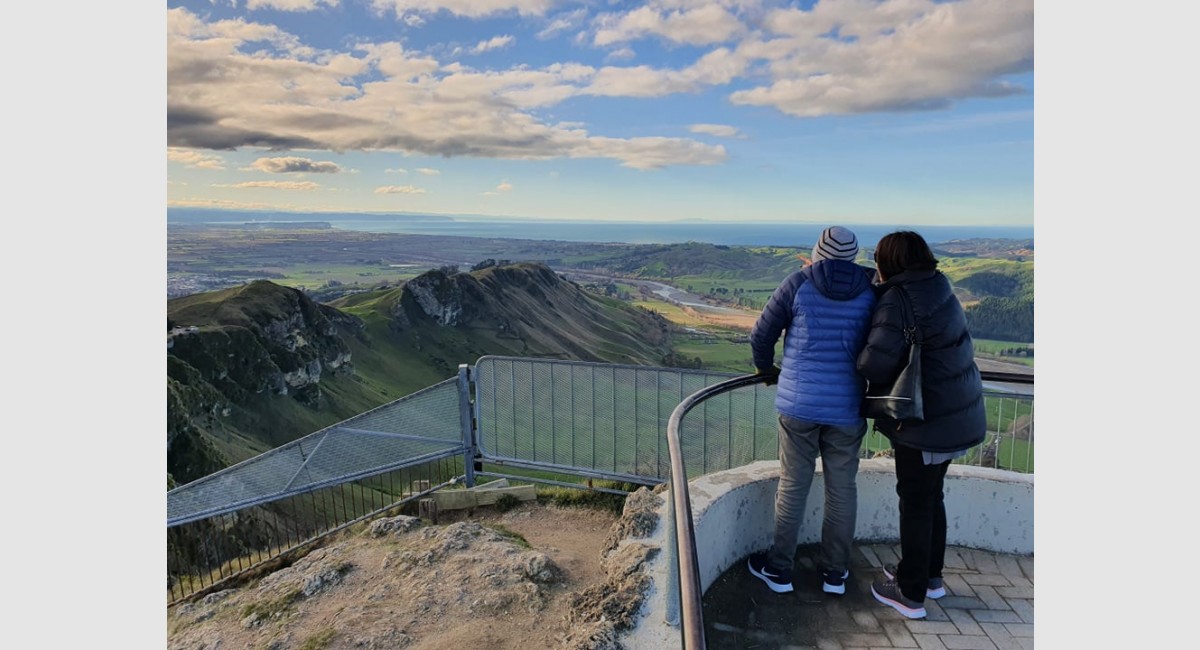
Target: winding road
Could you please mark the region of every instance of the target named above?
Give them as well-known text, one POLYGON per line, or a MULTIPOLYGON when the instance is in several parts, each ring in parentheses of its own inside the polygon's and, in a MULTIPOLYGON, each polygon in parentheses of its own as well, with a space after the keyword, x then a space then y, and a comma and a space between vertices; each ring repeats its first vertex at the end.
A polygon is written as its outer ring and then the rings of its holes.
POLYGON ((593 281, 613 282, 645 287, 666 301, 675 304, 692 308, 699 312, 704 312, 716 314, 734 314, 743 315, 750 312, 743 310, 705 303, 700 296, 660 282, 619 277, 579 271, 574 269, 564 268, 553 268, 554 271, 572 279, 578 278, 593 281))

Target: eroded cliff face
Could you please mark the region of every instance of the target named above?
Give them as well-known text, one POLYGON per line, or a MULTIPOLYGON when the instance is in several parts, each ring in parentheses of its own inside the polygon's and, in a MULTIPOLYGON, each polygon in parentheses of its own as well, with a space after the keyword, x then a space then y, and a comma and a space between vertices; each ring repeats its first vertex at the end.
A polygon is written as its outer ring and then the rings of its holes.
POLYGON ((431 272, 419 276, 406 284, 403 301, 412 304, 425 315, 441 326, 457 326, 464 317, 463 300, 464 291, 459 276, 449 276, 441 272, 431 272))
POLYGON ((552 356, 589 361, 609 361, 623 363, 657 363, 670 349, 669 324, 659 316, 643 310, 603 304, 573 283, 559 277, 552 269, 536 262, 489 266, 470 272, 450 273, 440 270, 430 271, 407 282, 399 293, 389 313, 393 330, 415 332, 449 328, 488 333, 498 339, 512 342, 519 355, 552 356), (604 350, 622 349, 624 354, 607 354, 604 350))
MULTIPOLYGON (((317 406, 321 396, 319 385, 323 373, 352 373, 351 352, 339 334, 335 320, 351 327, 361 327, 357 320, 334 309, 318 305, 296 290, 269 283, 253 283, 240 292, 233 293, 214 308, 208 322, 195 327, 187 323, 169 336, 169 354, 196 369, 200 377, 234 402, 268 391, 281 395, 290 395, 317 406)), ((182 322, 189 314, 185 311, 177 317, 182 322)))
POLYGON ((482 294, 481 289, 473 276, 467 273, 448 273, 442 270, 432 270, 406 282, 391 313, 394 327, 399 330, 428 323, 441 327, 456 327, 470 325, 488 311, 488 297, 482 294))
POLYGON ((229 466, 231 460, 218 443, 234 434, 227 427, 229 415, 259 395, 281 396, 295 401, 307 408, 321 410, 326 399, 321 386, 322 378, 338 374, 353 374, 352 354, 342 335, 358 333, 362 328, 360 320, 309 300, 302 292, 267 282, 256 282, 246 286, 167 304, 169 316, 177 326, 168 332, 168 411, 167 434, 169 479, 181 484, 229 466))

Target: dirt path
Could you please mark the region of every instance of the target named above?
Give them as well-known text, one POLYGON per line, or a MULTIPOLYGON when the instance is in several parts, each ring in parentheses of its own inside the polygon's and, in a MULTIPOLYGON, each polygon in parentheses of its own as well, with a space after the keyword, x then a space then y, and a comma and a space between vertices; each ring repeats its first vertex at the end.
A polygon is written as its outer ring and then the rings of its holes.
POLYGON ((371 649, 437 650, 466 647, 494 650, 536 650, 570 647, 572 598, 604 581, 601 551, 618 515, 607 511, 526 503, 506 513, 482 509, 467 517, 443 516, 436 526, 403 516, 380 522, 372 529, 338 539, 289 566, 245 586, 213 594, 195 603, 179 605, 168 611, 168 647, 172 650, 203 650, 249 648, 268 650, 371 649))
POLYGON ((424 641, 411 646, 411 650, 440 650, 471 647, 495 649, 527 650, 559 648, 570 631, 569 619, 571 596, 604 581, 604 575, 601 565, 601 548, 610 528, 617 518, 615 514, 601 511, 575 508, 543 507, 535 504, 519 508, 499 516, 489 513, 475 519, 485 524, 495 523, 523 537, 533 549, 545 554, 562 572, 562 579, 547 590, 545 601, 537 611, 525 615, 465 618, 446 630, 427 635, 424 641))

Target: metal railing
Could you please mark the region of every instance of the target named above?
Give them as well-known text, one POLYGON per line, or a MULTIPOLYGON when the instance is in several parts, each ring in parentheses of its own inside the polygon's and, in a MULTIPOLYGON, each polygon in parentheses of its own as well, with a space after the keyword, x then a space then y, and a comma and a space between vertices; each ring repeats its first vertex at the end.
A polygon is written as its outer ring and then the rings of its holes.
MULTIPOLYGON (((674 410, 668 422, 666 434, 670 457, 671 507, 670 511, 672 540, 675 563, 673 575, 674 582, 669 586, 671 595, 678 595, 679 625, 684 648, 706 648, 702 606, 703 590, 700 577, 688 483, 691 476, 687 470, 681 433, 682 421, 687 414, 708 400, 741 388, 765 382, 766 378, 760 375, 743 375, 704 388, 683 399, 674 410)), ((1000 443, 1001 428, 1005 422, 1012 423, 1014 441, 1020 417, 1029 416, 1027 438, 1032 455, 1032 394, 1009 393, 993 390, 984 390, 985 404, 989 409, 989 435, 982 444, 974 448, 967 458, 955 462, 971 464, 971 458, 980 458, 974 452, 1000 443), (1011 400, 1017 403, 1028 402, 1028 410, 1013 407, 1008 420, 991 418, 991 406, 998 406, 1002 415, 1004 400, 1011 400), (995 431, 991 427, 993 421, 997 423, 995 431)), ((995 372, 981 372, 983 382, 1033 386, 1033 375, 995 372)), ((870 456, 869 440, 864 439, 861 455, 870 456)), ((1027 471, 1032 471, 1032 460, 1030 455, 1027 471)))
POLYGON ((459 420, 460 378, 451 378, 280 446, 168 492, 168 527, 235 511, 323 488, 450 456, 463 454, 465 445, 459 420))
MULTIPOLYGON (((1028 374, 985 371, 981 374, 984 381, 984 398, 987 427, 984 441, 969 450, 966 456, 954 460, 953 464, 988 467, 1026 473, 1034 473, 1034 417, 1033 374, 1028 374)), ((871 427, 862 444, 860 458, 890 455, 890 444, 884 436, 871 427)))
MULTIPOLYGON (((487 462, 649 485, 663 483, 669 475, 665 430, 670 413, 688 394, 737 375, 728 373, 672 368, 513 357, 482 356, 473 371, 478 449, 487 462)), ((690 425, 688 439, 696 441, 706 457, 697 463, 705 472, 745 463, 745 454, 735 455, 730 440, 751 440, 753 432, 771 421, 772 399, 763 399, 757 404, 720 412, 715 408, 704 420, 690 425)))
MULTIPOLYGON (((458 375, 168 492, 168 577, 169 603, 205 593, 365 519, 393 512, 437 489, 460 484, 474 485, 477 463, 480 474, 578 488, 573 478, 606 479, 622 484, 656 485, 676 476, 688 478, 778 457, 774 388, 760 384, 737 392, 718 386, 751 387, 734 374, 670 368, 509 357, 481 357, 474 366, 460 365, 458 375), (530 470, 525 476, 481 471, 484 463, 530 470), (687 404, 675 429, 672 444, 671 417, 687 404)), ((966 461, 1032 472, 1032 397, 989 391, 989 439, 966 461), (982 453, 989 443, 996 453, 982 453)), ((625 494, 624 490, 589 485, 588 489, 625 494)), ((877 452, 869 440, 862 449, 865 457, 877 452)), ((996 373, 984 373, 990 380, 1005 380, 996 373)))
POLYGON ((168 603, 206 594, 241 577, 263 565, 292 554, 354 524, 387 513, 471 475, 470 442, 463 435, 463 394, 469 397, 465 367, 457 376, 323 429, 168 492, 167 506, 168 576, 168 603))
POLYGON ((204 595, 226 586, 262 567, 269 566, 355 524, 386 514, 398 514, 398 509, 456 481, 461 474, 461 461, 454 456, 391 471, 362 479, 358 479, 199 519, 167 528, 168 605, 204 595))
POLYGON ((733 378, 705 388, 689 396, 678 404, 669 419, 666 436, 670 455, 672 505, 672 528, 676 542, 676 555, 678 571, 681 619, 680 625, 684 648, 706 648, 705 644, 701 598, 703 594, 695 545, 694 526, 691 514, 690 498, 687 486, 688 477, 680 435, 680 429, 683 417, 699 404, 711 397, 746 386, 766 381, 765 377, 756 374, 733 378))

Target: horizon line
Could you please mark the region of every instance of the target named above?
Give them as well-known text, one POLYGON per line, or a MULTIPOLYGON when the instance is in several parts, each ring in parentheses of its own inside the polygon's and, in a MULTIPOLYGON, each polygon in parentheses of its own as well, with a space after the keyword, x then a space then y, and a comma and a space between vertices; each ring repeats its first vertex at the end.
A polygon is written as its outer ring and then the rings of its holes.
POLYGON ((743 225, 782 225, 791 224, 812 226, 838 224, 856 226, 893 227, 967 227, 990 228, 1033 228, 1035 224, 971 223, 927 223, 907 222, 903 224, 895 222, 862 222, 835 220, 768 219, 760 220, 719 220, 703 217, 685 217, 661 220, 580 218, 562 217, 538 217, 468 213, 457 213, 345 210, 293 210, 278 208, 232 208, 201 206, 168 206, 168 210, 188 210, 207 211, 234 214, 257 214, 278 213, 296 215, 358 215, 379 217, 396 216, 436 217, 445 219, 470 218, 493 220, 576 223, 647 224, 674 224, 697 223, 743 225))

